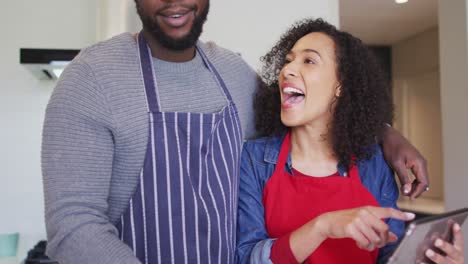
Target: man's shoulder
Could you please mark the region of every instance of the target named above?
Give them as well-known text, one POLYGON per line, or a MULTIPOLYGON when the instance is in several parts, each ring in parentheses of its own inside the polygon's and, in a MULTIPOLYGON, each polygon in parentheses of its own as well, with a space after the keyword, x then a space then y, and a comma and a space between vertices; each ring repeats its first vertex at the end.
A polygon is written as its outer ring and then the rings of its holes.
POLYGON ((137 54, 136 43, 134 39, 132 34, 127 32, 128 33, 123 33, 106 40, 98 42, 83 49, 80 52, 75 59, 75 60, 86 63, 91 65, 95 64, 106 63, 116 63, 119 61, 127 61, 128 57, 133 57, 137 54))
POLYGON ((198 43, 208 55, 218 57, 231 57, 234 59, 243 61, 239 53, 236 53, 226 48, 219 46, 216 42, 212 41, 199 41, 198 43))
POLYGON ((98 89, 102 92, 105 90, 112 91, 117 91, 116 86, 128 88, 129 86, 122 85, 123 82, 138 81, 140 77, 139 73, 138 60, 136 48, 132 34, 128 33, 124 33, 107 40, 96 43, 81 50, 80 52, 65 69, 57 85, 55 90, 65 93, 68 91, 93 92, 98 89))
POLYGON ((209 59, 218 66, 218 63, 222 67, 231 67, 240 68, 253 73, 254 71, 246 62, 239 53, 234 52, 226 48, 220 46, 212 41, 202 42, 204 41, 199 41, 199 44, 205 52, 209 59))

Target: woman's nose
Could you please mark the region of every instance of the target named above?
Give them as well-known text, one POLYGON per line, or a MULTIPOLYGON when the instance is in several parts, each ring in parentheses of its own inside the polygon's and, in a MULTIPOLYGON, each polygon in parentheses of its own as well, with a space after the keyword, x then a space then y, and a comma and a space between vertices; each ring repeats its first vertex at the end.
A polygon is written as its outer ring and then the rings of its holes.
POLYGON ((283 76, 286 77, 296 77, 298 76, 297 71, 291 63, 289 64, 285 66, 284 65, 283 72, 283 76))

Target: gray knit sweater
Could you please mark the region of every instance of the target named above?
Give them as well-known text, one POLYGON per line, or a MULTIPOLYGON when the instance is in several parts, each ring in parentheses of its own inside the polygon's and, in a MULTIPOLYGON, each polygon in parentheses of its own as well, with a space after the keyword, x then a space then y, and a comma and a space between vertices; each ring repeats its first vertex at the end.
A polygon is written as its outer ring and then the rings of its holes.
MULTIPOLYGON (((114 225, 127 207, 130 198, 137 185, 139 172, 143 164, 148 136, 148 117, 143 82, 139 67, 136 44, 131 33, 126 33, 84 49, 65 70, 54 91, 47 108, 43 134, 42 159, 45 199, 45 216, 48 239, 48 255, 62 263, 139 263, 129 248, 119 240, 114 225)), ((193 60, 185 63, 170 63, 154 59, 162 111, 197 112, 217 112, 227 103, 215 81, 197 53, 193 60)), ((238 55, 210 43, 200 43, 210 60, 216 67, 226 84, 237 106, 245 137, 253 136, 253 96, 257 83, 257 75, 238 55)))

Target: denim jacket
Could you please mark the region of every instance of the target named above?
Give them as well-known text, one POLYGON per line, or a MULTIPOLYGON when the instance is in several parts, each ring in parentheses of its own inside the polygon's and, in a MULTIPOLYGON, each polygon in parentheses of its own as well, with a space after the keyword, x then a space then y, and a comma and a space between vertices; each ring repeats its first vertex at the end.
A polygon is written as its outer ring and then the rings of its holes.
MULTIPOLYGON (((236 254, 239 263, 272 263, 270 259, 271 246, 276 238, 270 238, 266 230, 264 219, 264 207, 262 201, 264 187, 274 171, 284 136, 281 137, 262 138, 245 142, 244 144, 241 159, 241 165, 239 189, 237 240, 236 254)), ((398 198, 399 192, 393 172, 384 159, 381 148, 373 145, 374 155, 369 159, 357 163, 360 179, 365 188, 374 196, 381 207, 390 207, 397 208, 396 202, 398 198)), ((393 233, 400 239, 404 231, 404 222, 393 219, 386 219, 385 221, 393 233)), ((391 254, 397 243, 391 243, 380 249, 377 263, 384 263, 391 254)), ((285 168, 290 174, 292 169, 290 153, 285 168)), ((338 173, 343 176, 345 170, 338 165, 338 173)))

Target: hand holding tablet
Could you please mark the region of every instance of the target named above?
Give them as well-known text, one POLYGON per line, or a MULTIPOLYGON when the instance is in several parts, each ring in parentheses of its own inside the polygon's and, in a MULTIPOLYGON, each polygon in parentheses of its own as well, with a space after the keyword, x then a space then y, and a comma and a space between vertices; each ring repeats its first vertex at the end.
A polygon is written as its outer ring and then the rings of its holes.
POLYGON ((388 262, 389 264, 398 263, 445 263, 443 259, 448 253, 452 259, 448 263, 463 263, 463 239, 461 233, 461 227, 463 223, 468 216, 468 208, 462 209, 434 216, 423 218, 410 223, 405 234, 388 262))

